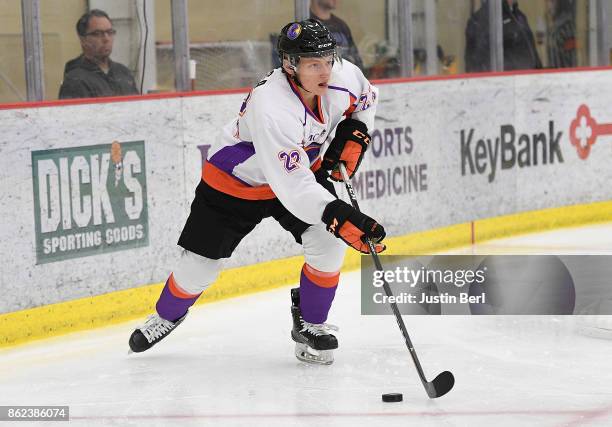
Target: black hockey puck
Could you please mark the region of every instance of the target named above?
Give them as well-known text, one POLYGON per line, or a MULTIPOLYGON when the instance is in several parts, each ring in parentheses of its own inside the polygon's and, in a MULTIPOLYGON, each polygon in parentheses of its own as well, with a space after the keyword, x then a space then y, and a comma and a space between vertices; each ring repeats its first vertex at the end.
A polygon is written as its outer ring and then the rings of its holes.
POLYGON ((382 397, 383 402, 401 402, 403 399, 403 395, 400 393, 386 393, 388 394, 383 394, 382 397))

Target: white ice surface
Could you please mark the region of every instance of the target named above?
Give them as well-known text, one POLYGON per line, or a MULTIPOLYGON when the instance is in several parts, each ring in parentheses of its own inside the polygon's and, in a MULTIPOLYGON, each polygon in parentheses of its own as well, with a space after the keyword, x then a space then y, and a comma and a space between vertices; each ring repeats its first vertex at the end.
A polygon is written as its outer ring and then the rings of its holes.
MULTIPOLYGON (((127 356, 127 341, 132 329, 141 321, 51 339, 0 351, 0 405, 70 405, 71 425, 161 426, 176 425, 245 426, 562 426, 612 426, 612 341, 594 339, 574 333, 574 318, 520 317, 405 316, 405 321, 428 378, 446 369, 455 373, 456 385, 448 395, 436 400, 427 399, 393 316, 360 316, 359 272, 343 274, 329 321, 341 327, 335 363, 330 366, 313 366, 298 362, 293 355, 293 343, 290 338, 289 287, 194 308, 183 324, 168 338, 146 353, 127 356), (403 403, 382 403, 381 393, 403 392, 403 403)), ((550 232, 495 241, 457 252, 502 253, 584 253, 612 254, 612 224, 550 232)))

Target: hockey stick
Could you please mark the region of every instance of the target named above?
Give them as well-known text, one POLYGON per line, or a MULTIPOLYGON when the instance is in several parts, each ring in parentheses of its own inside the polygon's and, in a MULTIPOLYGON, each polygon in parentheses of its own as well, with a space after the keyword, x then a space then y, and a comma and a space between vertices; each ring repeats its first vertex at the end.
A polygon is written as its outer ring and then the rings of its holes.
MULTIPOLYGON (((411 355, 423 385, 429 397, 434 398, 441 397, 450 391, 454 385, 454 375, 449 371, 444 371, 434 378, 433 381, 427 381, 425 375, 405 326, 399 310, 395 302, 391 302, 390 304, 398 325, 401 331, 411 355)), ((357 210, 360 211, 355 193, 350 181, 345 165, 340 163, 339 168, 353 207, 357 210)), ((372 241, 367 239, 367 243, 374 261, 377 271, 384 271, 381 263, 372 241)), ((383 287, 388 297, 392 298, 393 294, 389 285, 383 277, 383 287)))

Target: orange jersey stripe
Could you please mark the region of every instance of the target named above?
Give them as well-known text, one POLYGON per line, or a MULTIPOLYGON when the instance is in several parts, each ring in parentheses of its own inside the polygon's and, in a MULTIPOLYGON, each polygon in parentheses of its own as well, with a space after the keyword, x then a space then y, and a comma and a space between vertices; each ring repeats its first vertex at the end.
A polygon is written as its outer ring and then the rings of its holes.
POLYGON ((320 158, 316 158, 318 159, 312 164, 310 168, 312 172, 315 172, 321 168, 321 163, 322 163, 320 158))
POLYGON ((202 170, 202 178, 208 185, 217 190, 224 193, 241 199, 252 200, 267 200, 276 198, 276 197, 269 185, 265 185, 254 187, 250 187, 238 181, 225 172, 216 167, 207 161, 202 170))
POLYGON ((350 98, 350 104, 346 111, 345 111, 343 115, 347 117, 351 117, 350 116, 355 110, 357 106, 357 98, 356 98, 349 94, 350 98))
MULTIPOLYGON (((202 170, 202 179, 210 186, 216 190, 235 197, 248 200, 267 200, 276 198, 276 196, 268 184, 256 187, 250 187, 233 178, 228 174, 210 163, 206 162, 202 170)), ((314 164, 310 168, 312 172, 316 172, 321 166, 321 159, 317 159, 314 164)))
POLYGON ((317 286, 327 288, 331 288, 337 286, 339 281, 340 272, 334 272, 330 273, 326 272, 322 272, 316 269, 305 263, 302 270, 306 277, 317 286))

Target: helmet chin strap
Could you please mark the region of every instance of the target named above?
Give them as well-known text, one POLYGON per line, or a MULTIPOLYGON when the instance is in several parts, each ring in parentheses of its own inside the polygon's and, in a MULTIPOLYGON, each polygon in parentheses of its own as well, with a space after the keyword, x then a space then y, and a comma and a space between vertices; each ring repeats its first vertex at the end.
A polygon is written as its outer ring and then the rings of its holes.
POLYGON ((292 81, 300 88, 309 93, 313 93, 312 92, 306 89, 301 83, 298 77, 297 72, 297 67, 296 67, 292 65, 294 74, 291 74, 287 73, 283 66, 282 70, 287 74, 288 74, 292 81))
POLYGON ((298 77, 297 76, 297 72, 295 72, 295 73, 292 77, 291 75, 292 80, 296 83, 296 85, 305 91, 309 93, 313 93, 312 92, 306 89, 301 83, 298 77))

